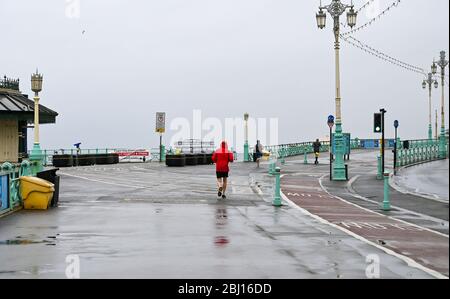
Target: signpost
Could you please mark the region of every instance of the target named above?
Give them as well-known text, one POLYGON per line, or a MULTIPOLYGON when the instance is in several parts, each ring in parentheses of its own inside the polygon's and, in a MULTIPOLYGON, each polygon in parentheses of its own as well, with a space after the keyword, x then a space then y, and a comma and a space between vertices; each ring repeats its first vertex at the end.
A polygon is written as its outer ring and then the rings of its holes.
POLYGON ((332 130, 334 126, 335 122, 335 119, 333 115, 330 115, 327 122, 330 130, 330 143, 329 147, 330 151, 330 182, 332 179, 332 164, 333 160, 332 145, 332 130))
POLYGON ((166 113, 164 112, 157 112, 156 115, 156 132, 160 134, 160 162, 163 162, 164 148, 163 150, 162 138, 164 132, 165 134, 165 127, 166 113))
POLYGON ((381 116, 382 138, 382 142, 381 146, 382 154, 382 174, 384 174, 385 170, 385 113, 388 112, 384 109, 380 109, 381 116))

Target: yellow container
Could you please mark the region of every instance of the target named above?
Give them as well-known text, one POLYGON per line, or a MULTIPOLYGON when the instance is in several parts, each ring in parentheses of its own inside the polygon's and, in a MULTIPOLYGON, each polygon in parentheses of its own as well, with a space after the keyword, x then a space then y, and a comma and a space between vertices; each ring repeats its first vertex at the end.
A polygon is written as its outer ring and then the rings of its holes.
POLYGON ((39 178, 23 176, 24 177, 20 177, 20 193, 23 200, 25 209, 38 210, 44 210, 48 209, 54 194, 55 189, 53 184, 45 180, 39 178))

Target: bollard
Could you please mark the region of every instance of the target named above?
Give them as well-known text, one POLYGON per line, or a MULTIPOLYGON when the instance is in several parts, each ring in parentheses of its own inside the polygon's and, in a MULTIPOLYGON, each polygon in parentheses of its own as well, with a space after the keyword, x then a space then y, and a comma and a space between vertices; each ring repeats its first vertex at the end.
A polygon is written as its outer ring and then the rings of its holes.
POLYGON ((280 167, 276 167, 275 170, 275 184, 274 193, 273 206, 278 207, 282 206, 281 197, 281 188, 280 183, 281 175, 281 171, 280 167))
POLYGON ((304 164, 308 164, 307 149, 305 145, 304 150, 304 164))
POLYGON ((390 175, 387 171, 385 174, 384 172, 384 193, 383 210, 386 211, 390 211, 391 209, 390 201, 389 182, 390 175))
POLYGON ((378 156, 377 159, 377 163, 378 161, 377 166, 378 164, 377 178, 378 180, 382 180, 383 179, 382 168, 382 160, 381 156, 378 156))
POLYGON ((275 161, 271 161, 269 165, 269 175, 274 175, 276 171, 276 163, 275 161))
POLYGON ((160 154, 161 156, 160 158, 161 162, 165 162, 166 160, 166 150, 164 145, 161 145, 161 150, 160 154))

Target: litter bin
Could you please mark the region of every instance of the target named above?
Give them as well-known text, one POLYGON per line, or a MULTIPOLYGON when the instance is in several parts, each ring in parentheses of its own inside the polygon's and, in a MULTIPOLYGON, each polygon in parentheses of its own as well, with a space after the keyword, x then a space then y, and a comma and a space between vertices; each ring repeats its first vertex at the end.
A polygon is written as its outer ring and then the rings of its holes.
POLYGON ((54 184, 54 194, 51 203, 51 207, 57 207, 58 205, 59 199, 60 181, 60 177, 55 173, 60 169, 58 168, 53 168, 37 173, 37 177, 41 179, 43 179, 53 184, 54 184))
POLYGON ((403 142, 403 149, 408 150, 410 146, 410 142, 406 140, 406 141, 403 142))
POLYGON ((53 195, 55 190, 53 184, 45 180, 35 177, 30 177, 24 176, 20 178, 20 193, 23 200, 25 209, 36 210, 46 210, 50 206, 53 195))

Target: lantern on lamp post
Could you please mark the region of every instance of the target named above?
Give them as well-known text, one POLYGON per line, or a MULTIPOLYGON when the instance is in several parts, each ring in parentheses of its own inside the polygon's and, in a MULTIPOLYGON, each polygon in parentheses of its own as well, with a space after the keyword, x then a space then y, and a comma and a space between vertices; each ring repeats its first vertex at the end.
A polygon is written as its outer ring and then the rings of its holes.
POLYGON ((433 86, 438 89, 438 82, 433 78, 434 64, 433 64, 431 73, 429 73, 427 79, 423 80, 422 85, 423 89, 426 89, 428 85, 428 91, 429 111, 429 115, 428 134, 428 138, 429 142, 432 142, 433 137, 432 132, 432 90, 433 86))

